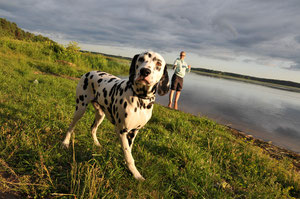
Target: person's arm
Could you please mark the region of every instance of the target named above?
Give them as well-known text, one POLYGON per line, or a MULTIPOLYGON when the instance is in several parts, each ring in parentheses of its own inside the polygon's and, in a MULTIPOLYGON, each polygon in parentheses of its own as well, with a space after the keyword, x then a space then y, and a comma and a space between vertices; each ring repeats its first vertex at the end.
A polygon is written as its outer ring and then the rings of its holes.
POLYGON ((191 66, 189 64, 188 67, 187 66, 186 70, 188 73, 191 71, 191 66))
POLYGON ((173 70, 175 70, 177 66, 177 61, 176 59, 173 65, 173 70))

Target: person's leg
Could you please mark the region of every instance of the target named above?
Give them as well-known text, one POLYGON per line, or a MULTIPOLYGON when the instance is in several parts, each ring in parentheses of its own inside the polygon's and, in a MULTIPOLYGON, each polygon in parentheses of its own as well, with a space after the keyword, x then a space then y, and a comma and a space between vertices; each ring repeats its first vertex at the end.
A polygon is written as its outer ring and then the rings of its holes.
POLYGON ((174 93, 175 90, 171 90, 169 96, 169 102, 168 107, 171 108, 172 108, 172 104, 174 93))
POLYGON ((178 107, 178 103, 177 103, 179 99, 180 95, 181 92, 179 91, 177 91, 175 97, 174 105, 174 109, 176 109, 177 111, 178 107))

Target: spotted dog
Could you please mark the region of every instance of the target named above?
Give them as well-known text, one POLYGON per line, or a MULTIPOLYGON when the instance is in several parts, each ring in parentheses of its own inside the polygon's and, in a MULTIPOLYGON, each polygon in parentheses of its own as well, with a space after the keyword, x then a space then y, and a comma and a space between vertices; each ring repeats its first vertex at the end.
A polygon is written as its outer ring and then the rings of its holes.
POLYGON ((169 79, 167 71, 166 63, 162 56, 154 52, 146 52, 133 57, 130 68, 129 80, 124 80, 104 72, 96 71, 89 72, 82 76, 78 84, 76 91, 76 110, 74 114, 73 120, 68 129, 63 145, 67 147, 69 146, 71 135, 77 122, 83 115, 89 103, 91 103, 95 109, 95 120, 91 127, 93 140, 95 145, 100 146, 99 142, 96 135, 97 129, 106 115, 109 121, 115 125, 116 132, 120 139, 125 158, 126 163, 129 169, 137 180, 145 180, 137 169, 131 152, 134 140, 138 132, 151 118, 153 106, 155 99, 155 94, 164 95, 169 91, 169 79))

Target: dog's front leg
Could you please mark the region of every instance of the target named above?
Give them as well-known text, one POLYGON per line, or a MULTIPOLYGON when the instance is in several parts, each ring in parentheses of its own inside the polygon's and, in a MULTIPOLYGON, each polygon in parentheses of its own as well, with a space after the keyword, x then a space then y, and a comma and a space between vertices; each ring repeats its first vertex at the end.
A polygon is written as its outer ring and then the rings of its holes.
MULTIPOLYGON (((140 174, 135 165, 133 157, 131 151, 131 147, 129 146, 129 142, 127 136, 127 134, 130 132, 124 132, 124 131, 121 133, 119 133, 119 139, 120 137, 121 144, 124 154, 126 163, 129 169, 134 176, 134 178, 138 180, 143 181, 145 180, 141 174, 140 174)), ((119 132, 121 131, 116 131, 119 132)))

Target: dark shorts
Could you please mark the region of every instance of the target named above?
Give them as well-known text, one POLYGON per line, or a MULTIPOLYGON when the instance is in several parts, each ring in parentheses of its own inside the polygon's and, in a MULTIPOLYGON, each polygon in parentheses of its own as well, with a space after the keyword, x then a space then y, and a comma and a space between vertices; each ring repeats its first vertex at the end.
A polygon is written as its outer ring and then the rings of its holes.
POLYGON ((181 91, 183 86, 183 78, 180 77, 174 74, 172 77, 171 90, 181 91))

